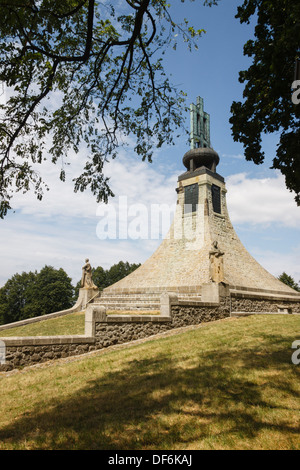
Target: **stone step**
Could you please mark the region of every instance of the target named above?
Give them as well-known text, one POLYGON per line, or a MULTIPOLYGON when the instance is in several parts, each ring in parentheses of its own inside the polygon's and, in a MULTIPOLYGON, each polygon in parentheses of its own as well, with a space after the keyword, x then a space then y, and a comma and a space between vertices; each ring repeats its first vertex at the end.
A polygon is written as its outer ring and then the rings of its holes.
MULTIPOLYGON (((138 294, 129 293, 131 294, 109 293, 102 293, 99 298, 94 299, 94 303, 103 305, 107 308, 113 310, 160 310, 160 295, 162 294, 156 293, 151 294, 147 293, 143 294, 138 294)), ((184 294, 186 293, 177 295, 179 300, 201 301, 201 294, 184 294)))
POLYGON ((152 298, 146 297, 133 297, 129 296, 125 297, 121 296, 100 296, 102 297, 96 299, 94 300, 98 302, 101 301, 139 301, 156 302, 161 300, 158 298, 150 297, 152 298))
POLYGON ((114 292, 106 292, 102 291, 100 295, 102 297, 117 297, 115 296, 122 297, 134 297, 138 298, 142 297, 153 298, 160 298, 161 294, 161 293, 158 292, 154 293, 134 293, 114 292))
POLYGON ((125 304, 121 304, 111 305, 107 304, 109 305, 105 305, 106 309, 109 310, 133 310, 131 311, 139 310, 143 311, 146 310, 150 312, 154 311, 152 310, 159 311, 160 307, 160 305, 135 305, 131 304, 129 305, 125 304))
POLYGON ((179 294, 178 297, 178 299, 189 300, 201 300, 201 294, 179 294))
POLYGON ((126 298, 128 299, 112 298, 101 298, 96 302, 99 303, 126 303, 130 304, 132 303, 147 304, 151 304, 155 303, 156 304, 160 304, 160 300, 158 299, 134 299, 126 298))
POLYGON ((146 304, 143 305, 139 304, 133 304, 119 303, 121 304, 115 303, 107 303, 109 304, 104 303, 103 305, 109 310, 147 310, 151 311, 156 310, 160 310, 160 305, 158 304, 150 304, 152 305, 146 304))
MULTIPOLYGON (((154 294, 127 294, 115 293, 117 294, 109 293, 100 293, 102 294, 98 297, 101 298, 116 298, 125 299, 129 298, 134 299, 160 299, 161 295, 160 293, 154 294)), ((181 293, 183 294, 178 294, 178 298, 201 298, 201 294, 189 293, 181 293)))
POLYGON ((147 306, 151 307, 152 306, 156 306, 160 307, 160 303, 158 302, 138 302, 130 301, 132 302, 109 301, 101 301, 96 303, 99 304, 110 306, 118 305, 119 306, 125 305, 132 306, 138 306, 142 307, 147 306))

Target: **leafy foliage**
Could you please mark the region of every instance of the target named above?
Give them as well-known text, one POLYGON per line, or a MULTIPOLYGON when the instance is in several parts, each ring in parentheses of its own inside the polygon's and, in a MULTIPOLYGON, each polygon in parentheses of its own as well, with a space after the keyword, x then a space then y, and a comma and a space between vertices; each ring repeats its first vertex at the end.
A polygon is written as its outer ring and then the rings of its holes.
MULTIPOLYGON (((71 279, 62 268, 58 269, 46 265, 40 272, 32 272, 13 275, 0 290, 0 324, 4 324, 51 313, 69 308, 73 306, 78 297, 80 285, 80 280, 74 289, 71 279)), ((140 264, 131 263, 121 261, 105 271, 101 266, 94 268, 92 274, 94 283, 98 286, 100 290, 114 283, 128 275, 140 266, 140 264)))
POLYGON ((0 324, 9 323, 27 318, 30 314, 27 309, 30 304, 34 302, 34 284, 38 273, 31 272, 27 273, 23 272, 22 274, 16 274, 12 276, 0 290, 0 324))
POLYGON ((66 309, 72 306, 74 301, 74 289, 70 279, 62 268, 57 270, 50 266, 46 266, 38 273, 37 271, 33 272, 18 274, 13 275, 0 290, 0 324, 10 323, 16 321, 66 309))
POLYGON ((280 139, 272 168, 280 170, 285 177, 286 185, 288 189, 296 193, 295 201, 300 205, 300 161, 299 157, 300 141, 300 106, 292 103, 292 85, 294 78, 295 59, 299 56, 300 32, 299 24, 300 10, 300 3, 292 0, 244 0, 243 5, 239 7, 236 17, 243 23, 249 23, 252 17, 257 17, 257 23, 255 29, 255 40, 249 40, 244 47, 244 54, 254 59, 249 69, 240 72, 239 81, 245 83, 244 94, 245 102, 233 102, 231 109, 232 115, 230 119, 234 140, 241 142, 244 146, 246 159, 260 165, 264 161, 265 155, 262 149, 262 134, 267 133, 280 133, 280 139))
POLYGON ((294 279, 286 273, 284 271, 278 278, 279 280, 295 290, 300 292, 300 285, 296 283, 294 279))
POLYGON ((139 264, 134 264, 136 263, 131 264, 127 262, 120 261, 120 262, 112 266, 111 267, 107 272, 105 284, 105 288, 117 282, 125 277, 135 270, 141 265, 139 264))
MULTIPOLYGON (((48 151, 53 163, 62 162, 60 179, 65 180, 66 175, 65 168, 71 150, 78 153, 84 144, 90 153, 80 176, 74 179, 74 192, 90 189, 98 201, 107 201, 112 194, 108 180, 103 173, 103 166, 108 156, 115 157, 122 138, 131 135, 135 140, 135 151, 142 159, 151 161, 153 148, 173 142, 174 131, 183 125, 184 94, 171 85, 163 68, 162 55, 175 36, 181 36, 190 48, 195 45, 195 40, 203 33, 202 29, 196 30, 185 21, 177 25, 171 18, 166 0, 127 0, 116 5, 114 1, 77 0, 0 1, 0 79, 8 88, 8 101, 0 108, 0 217, 4 217, 11 206, 10 201, 15 191, 27 191, 33 188, 39 200, 47 187, 36 169, 36 164, 41 164, 46 157, 48 151)), ((215 0, 204 0, 205 5, 216 4, 215 0)))

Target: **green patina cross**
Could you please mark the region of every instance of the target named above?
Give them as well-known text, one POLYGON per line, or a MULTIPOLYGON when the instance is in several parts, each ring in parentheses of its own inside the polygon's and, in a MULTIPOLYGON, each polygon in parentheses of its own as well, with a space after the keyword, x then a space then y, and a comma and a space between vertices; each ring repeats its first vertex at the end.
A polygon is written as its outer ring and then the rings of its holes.
POLYGON ((197 96, 196 106, 193 102, 190 106, 190 135, 191 149, 207 147, 211 148, 210 137, 210 117, 208 113, 204 112, 204 103, 203 98, 197 96))

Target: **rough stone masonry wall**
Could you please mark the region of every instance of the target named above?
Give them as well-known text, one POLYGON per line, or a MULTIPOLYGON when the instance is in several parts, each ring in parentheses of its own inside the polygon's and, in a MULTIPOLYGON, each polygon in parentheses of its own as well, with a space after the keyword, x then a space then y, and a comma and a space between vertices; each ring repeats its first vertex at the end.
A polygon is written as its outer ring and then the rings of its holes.
POLYGON ((230 309, 229 298, 221 297, 218 304, 211 303, 207 303, 202 305, 197 302, 190 302, 186 301, 177 302, 177 304, 171 305, 172 321, 172 325, 177 328, 187 325, 198 324, 213 321, 219 320, 230 316, 230 309))
POLYGON ((196 306, 182 305, 173 305, 172 308, 173 323, 174 327, 180 327, 188 325, 198 324, 207 322, 219 320, 230 316, 229 312, 223 311, 221 309, 212 307, 200 308, 196 306))
POLYGON ((293 300, 284 300, 279 298, 256 298, 248 293, 241 296, 228 295, 228 289, 220 289, 220 294, 218 302, 206 302, 177 300, 177 294, 167 294, 161 298, 161 315, 149 316, 106 315, 104 306, 92 304, 87 308, 85 322, 85 335, 63 336, 48 337, 0 338, 0 361, 1 359, 1 340, 5 345, 6 362, 0 366, 0 370, 9 370, 69 356, 73 356, 108 347, 113 345, 126 343, 135 340, 144 338, 176 328, 208 322, 226 318, 238 311, 259 313, 268 312, 278 313, 278 308, 283 307, 288 309, 292 308, 292 313, 300 313, 300 303, 298 299, 293 300))
POLYGON ((283 300, 275 297, 274 299, 262 298, 259 299, 251 296, 246 297, 232 296, 231 299, 231 311, 233 315, 236 312, 254 312, 261 313, 265 312, 276 313, 280 313, 280 310, 287 309, 291 313, 300 314, 300 301, 283 300))
POLYGON ((216 305, 210 304, 202 305, 198 302, 181 301, 176 304, 171 305, 171 317, 162 316, 152 317, 151 320, 146 317, 131 317, 126 320, 121 316, 103 317, 102 321, 96 321, 95 326, 96 349, 104 348, 116 344, 120 344, 147 337, 176 328, 218 320, 230 316, 229 308, 224 305, 216 305))
POLYGON ((144 338, 176 328, 216 320, 230 315, 229 309, 222 301, 218 304, 182 301, 175 304, 169 303, 169 314, 150 316, 130 316, 120 315, 106 316, 105 307, 90 305, 86 312, 85 335, 46 337, 3 338, 6 349, 6 362, 0 366, 0 370, 9 370, 69 356, 73 356, 108 347, 113 345, 126 343, 138 339, 144 338))
POLYGON ((95 341, 94 338, 81 337, 77 336, 68 337, 64 336, 57 336, 55 337, 28 337, 0 338, 1 341, 4 340, 5 346, 5 363, 0 365, 0 371, 6 371, 40 363, 56 359, 82 354, 95 349, 94 345, 95 341))
MULTIPOLYGON (((149 320, 141 321, 139 319, 131 317, 131 319, 127 320, 121 319, 121 317, 112 318, 108 317, 106 321, 96 322, 95 325, 95 348, 100 349, 119 344, 123 344, 132 341, 145 338, 150 336, 170 330, 174 327, 170 318, 163 318, 162 321, 149 320)), ((161 317, 157 317, 158 320, 161 317)))

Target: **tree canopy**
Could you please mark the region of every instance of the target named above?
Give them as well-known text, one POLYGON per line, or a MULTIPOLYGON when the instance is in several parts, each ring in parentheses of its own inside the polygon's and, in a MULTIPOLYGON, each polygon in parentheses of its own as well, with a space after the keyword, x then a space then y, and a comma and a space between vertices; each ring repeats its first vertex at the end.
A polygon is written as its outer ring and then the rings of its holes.
POLYGON ((296 194, 295 201, 300 205, 300 161, 299 157, 300 143, 300 105, 292 101, 295 61, 299 58, 300 34, 300 3, 293 0, 245 0, 242 6, 238 7, 237 17, 241 23, 248 23, 253 19, 256 23, 254 40, 249 40, 244 47, 244 54, 253 59, 252 64, 247 70, 240 72, 239 81, 245 84, 243 96, 244 102, 233 102, 231 109, 232 115, 230 119, 234 140, 243 143, 246 159, 260 165, 264 161, 265 156, 262 146, 262 137, 264 133, 274 133, 281 136, 273 162, 272 168, 280 170, 284 176, 287 188, 296 194))
POLYGON ((46 266, 39 271, 32 272, 13 275, 0 290, 0 323, 9 323, 66 309, 71 307, 74 303, 74 289, 71 280, 63 269, 55 269, 50 266, 46 266))
MULTIPOLYGON (((106 160, 116 156, 118 147, 130 135, 135 144, 135 152, 144 160, 151 160, 154 148, 174 143, 177 131, 182 130, 186 114, 184 93, 173 86, 164 68, 162 57, 166 49, 178 38, 182 38, 189 48, 196 47, 196 40, 205 30, 195 28, 184 18, 181 24, 173 21, 167 0, 126 0, 117 3, 112 0, 38 0, 0 0, 0 80, 7 88, 7 101, 0 106, 0 218, 4 217, 12 206, 12 198, 16 191, 33 191, 40 200, 48 187, 36 168, 47 158, 61 165, 60 179, 64 181, 71 154, 81 152, 85 147, 88 155, 82 165, 82 172, 73 180, 75 192, 90 189, 98 201, 107 201, 113 194, 103 168, 106 160)), ((272 167, 280 170, 285 177, 287 187, 296 194, 296 202, 300 204, 300 162, 298 155, 300 144, 299 114, 300 106, 291 100, 295 60, 299 55, 300 31, 299 24, 300 4, 291 0, 244 0, 236 15, 241 23, 256 21, 255 40, 249 40, 244 47, 244 54, 254 59, 249 69, 240 72, 239 82, 244 83, 244 102, 233 102, 231 119, 233 138, 244 145, 246 159, 261 164, 265 157, 262 147, 262 134, 267 133, 278 133, 280 140, 272 167)), ((199 0, 205 5, 217 4, 219 0, 199 0)))
POLYGON ((294 280, 292 276, 289 275, 285 272, 283 272, 278 278, 279 280, 287 285, 292 288, 299 292, 300 292, 300 285, 294 280))
MULTIPOLYGON (((171 84, 163 68, 162 54, 176 35, 181 36, 190 49, 203 31, 194 29, 185 19, 182 24, 175 24, 169 12, 169 6, 165 0, 126 0, 122 2, 87 0, 16 0, 0 1, 0 81, 8 86, 8 100, 0 108, 0 217, 4 217, 11 206, 11 199, 15 191, 27 191, 32 188, 40 200, 47 186, 33 165, 42 163, 48 153, 54 163, 60 161, 62 166, 60 178, 65 180, 65 166, 71 149, 78 153, 84 144, 88 149, 89 156, 80 175, 73 180, 75 193, 89 188, 98 200, 106 201, 112 194, 108 180, 103 173, 103 166, 107 156, 115 157, 120 140, 130 134, 135 140, 135 151, 143 159, 151 160, 153 149, 173 142, 174 130, 182 125, 185 115, 182 111, 184 104, 184 94, 171 84)), ((202 0, 205 5, 215 4, 217 0, 202 0)))
MULTIPOLYGON (((20 274, 17 273, 10 278, 0 290, 0 325, 59 311, 72 307, 75 303, 78 297, 81 282, 79 281, 75 288, 72 284, 72 280, 62 268, 58 269, 45 265, 40 272, 24 272, 20 274)), ((120 280, 138 268, 141 264, 138 264, 120 261, 106 270, 99 266, 92 270, 93 281, 98 287, 101 290, 120 280)))

